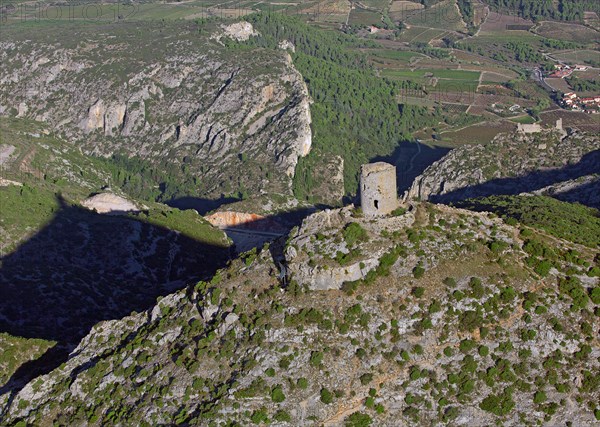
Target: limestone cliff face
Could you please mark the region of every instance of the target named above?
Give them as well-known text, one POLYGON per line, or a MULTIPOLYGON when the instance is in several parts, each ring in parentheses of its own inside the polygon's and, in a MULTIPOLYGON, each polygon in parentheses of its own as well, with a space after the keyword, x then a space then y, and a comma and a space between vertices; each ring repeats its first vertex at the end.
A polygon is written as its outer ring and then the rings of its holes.
MULTIPOLYGON (((600 140, 595 136, 575 133, 563 139, 557 132, 546 132, 530 136, 515 134, 501 134, 489 144, 483 145, 463 146, 452 151, 442 159, 429 166, 421 175, 416 178, 411 187, 404 195, 404 200, 427 200, 443 202, 451 202, 468 198, 498 194, 508 194, 531 193, 542 194, 561 193, 554 188, 561 182, 571 182, 567 189, 574 191, 591 183, 598 189, 598 180, 593 177, 600 172, 598 166, 600 159, 600 140)), ((584 195, 589 201, 595 199, 584 195)))
POLYGON ((217 38, 198 33, 196 28, 179 24, 149 29, 131 25, 118 29, 118 35, 100 34, 79 27, 77 41, 72 43, 50 43, 35 34, 9 34, 0 44, 0 113, 24 117, 48 123, 56 131, 88 153, 106 156, 118 152, 145 158, 153 162, 181 165, 185 159, 187 169, 198 177, 200 196, 209 197, 227 194, 241 188, 253 192, 276 192, 290 194, 292 177, 299 157, 307 155, 311 148, 310 113, 308 92, 302 77, 294 67, 287 52, 256 49, 233 50, 222 45, 225 39, 246 39, 256 34, 249 23, 241 23, 234 28, 215 27, 217 38), (157 37, 150 43, 146 36, 157 37))

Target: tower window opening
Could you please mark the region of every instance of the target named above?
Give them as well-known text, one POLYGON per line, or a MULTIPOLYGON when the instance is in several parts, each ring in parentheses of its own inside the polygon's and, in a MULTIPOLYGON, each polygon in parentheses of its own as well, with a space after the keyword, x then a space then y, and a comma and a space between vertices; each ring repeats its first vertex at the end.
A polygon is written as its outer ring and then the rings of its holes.
POLYGON ((379 202, 378 200, 374 200, 374 205, 375 209, 379 209, 379 202))

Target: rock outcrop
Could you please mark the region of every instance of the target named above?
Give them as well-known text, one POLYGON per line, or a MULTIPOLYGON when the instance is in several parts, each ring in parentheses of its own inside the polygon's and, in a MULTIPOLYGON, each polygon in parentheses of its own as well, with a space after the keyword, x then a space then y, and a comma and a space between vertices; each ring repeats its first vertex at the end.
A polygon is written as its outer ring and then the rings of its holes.
POLYGON ((286 229, 274 219, 261 215, 250 213, 227 211, 220 211, 204 217, 206 220, 216 227, 221 228, 239 228, 251 230, 278 233, 283 233, 286 229))
POLYGON ((343 208, 318 212, 306 218, 295 234, 291 235, 285 251, 285 257, 290 277, 300 284, 316 290, 340 289, 344 283, 364 279, 368 273, 377 267, 382 256, 393 248, 394 244, 393 240, 380 233, 385 230, 399 230, 410 227, 415 219, 413 212, 408 212, 401 216, 392 216, 378 219, 376 225, 368 219, 352 216, 356 212, 353 205, 343 208), (356 241, 345 238, 344 229, 353 223, 365 231, 365 237, 356 241))
POLYGON ((600 140, 595 136, 576 133, 565 138, 553 132, 544 132, 531 136, 512 134, 500 134, 491 143, 484 145, 463 146, 453 150, 443 158, 429 166, 421 175, 416 178, 411 187, 404 195, 404 200, 427 200, 445 203, 477 197, 504 194, 534 193, 551 195, 557 192, 550 189, 564 182, 576 181, 571 184, 576 187, 584 182, 594 181, 593 175, 599 173, 600 155, 600 140), (588 176, 588 180, 580 180, 588 176))
POLYGON ((258 32, 254 30, 253 26, 248 22, 244 21, 240 21, 232 24, 226 25, 221 25, 220 30, 214 33, 211 38, 219 40, 224 36, 239 41, 245 41, 254 36, 258 35, 258 32))
POLYGON ((99 213, 116 213, 139 212, 140 208, 134 203, 120 196, 110 193, 101 193, 88 198, 80 203, 85 207, 91 210, 93 210, 99 213))

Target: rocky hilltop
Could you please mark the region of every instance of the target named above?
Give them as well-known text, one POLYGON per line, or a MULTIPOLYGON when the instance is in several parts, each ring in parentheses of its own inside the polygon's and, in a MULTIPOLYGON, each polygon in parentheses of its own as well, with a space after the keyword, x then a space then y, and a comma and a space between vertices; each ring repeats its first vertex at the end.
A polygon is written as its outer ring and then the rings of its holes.
POLYGON ((500 134, 491 143, 483 145, 463 146, 453 150, 443 158, 430 166, 416 179, 404 197, 408 199, 429 200, 442 203, 455 202, 471 198, 494 195, 528 193, 549 195, 563 200, 580 202, 589 206, 600 207, 600 141, 597 136, 574 132, 565 138, 555 132, 545 132, 534 135, 510 134, 500 134))
POLYGON ((529 228, 508 226, 495 216, 418 202, 406 214, 366 223, 353 208, 319 213, 307 219, 288 241, 246 253, 208 281, 203 281, 160 299, 154 307, 118 320, 98 323, 59 368, 1 397, 3 425, 257 425, 396 426, 449 424, 470 426, 507 425, 595 425, 600 415, 598 316, 600 305, 598 252, 558 239, 529 228), (336 290, 319 271, 351 265, 344 249, 364 249, 364 275, 336 290), (294 269, 292 251, 311 258, 314 271, 294 269), (311 290, 310 274, 320 277, 320 290, 311 290), (335 243, 342 255, 332 259, 335 243), (547 260, 552 268, 537 268, 547 260))
POLYGON ((52 130, 88 154, 108 156, 118 153, 145 159, 151 164, 191 171, 198 196, 213 198, 244 191, 290 194, 292 177, 299 157, 307 155, 311 149, 310 112, 307 89, 302 77, 295 69, 287 52, 225 47, 228 41, 246 39, 257 34, 249 23, 200 26, 190 23, 108 25, 101 27, 70 25, 70 39, 57 40, 55 32, 38 28, 34 30, 6 30, 11 33, 0 43, 0 114, 46 122, 52 130))

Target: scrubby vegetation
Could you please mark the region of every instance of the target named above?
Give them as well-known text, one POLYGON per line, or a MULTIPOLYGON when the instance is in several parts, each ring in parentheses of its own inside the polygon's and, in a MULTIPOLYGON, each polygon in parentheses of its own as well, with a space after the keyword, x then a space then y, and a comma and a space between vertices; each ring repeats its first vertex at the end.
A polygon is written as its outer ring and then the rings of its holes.
MULTIPOLYGON (((568 419, 583 423, 595 420, 600 383, 593 373, 599 368, 596 352, 600 294, 597 279, 579 281, 584 265, 598 262, 597 251, 586 249, 578 253, 564 248, 569 242, 544 239, 544 234, 531 229, 522 248, 516 239, 517 229, 487 216, 421 204, 416 215, 421 221, 391 237, 399 243, 382 258, 381 269, 347 295, 334 291, 311 291, 306 287, 280 281, 269 250, 256 251, 250 264, 239 258, 209 281, 202 281, 159 301, 150 314, 135 314, 115 323, 99 324, 82 344, 83 351, 43 380, 44 391, 30 402, 17 396, 8 421, 36 424, 42 419, 70 425, 82 422, 209 425, 213 423, 254 424, 277 422, 295 425, 307 420, 319 423, 336 415, 339 402, 353 402, 352 411, 339 420, 349 427, 406 423, 449 424, 459 417, 477 417, 483 424, 542 422, 558 424, 568 419), (529 257, 548 257, 559 269, 540 280, 527 265, 529 257), (419 279, 414 278, 414 265, 423 265, 419 279), (497 250, 490 249, 493 241, 507 243, 497 250), (82 394, 69 393, 75 383, 82 394), (307 402, 308 413, 299 403, 307 402), (137 411, 126 410, 135 403, 137 411)), ((356 226, 348 226, 352 236, 361 234, 356 226)), ((43 387, 34 380, 30 387, 43 387)))
POLYGON ((498 213, 509 223, 516 224, 516 222, 543 230, 556 237, 595 248, 600 245, 600 212, 596 209, 577 204, 564 202, 546 196, 492 196, 485 198, 475 199, 460 203, 459 206, 480 211, 490 211, 498 213))
POLYGON ((600 12, 598 4, 592 0, 560 0, 556 2, 537 0, 486 0, 485 2, 495 9, 501 12, 506 12, 510 14, 517 14, 522 17, 528 19, 540 20, 544 18, 569 21, 582 21, 584 11, 593 11, 600 12))

